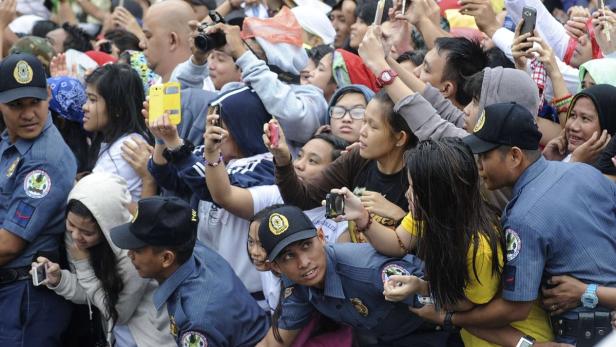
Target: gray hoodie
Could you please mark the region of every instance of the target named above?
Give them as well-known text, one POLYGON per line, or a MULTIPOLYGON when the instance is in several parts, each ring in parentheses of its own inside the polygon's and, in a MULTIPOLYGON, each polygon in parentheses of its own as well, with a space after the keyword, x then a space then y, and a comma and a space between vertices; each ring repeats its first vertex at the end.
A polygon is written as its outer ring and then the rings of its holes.
MULTIPOLYGON (((434 87, 427 85, 422 94, 413 94, 401 100, 395 105, 394 110, 402 115, 408 123, 410 128, 420 140, 432 139, 437 140, 444 137, 466 137, 469 133, 462 128, 465 114, 447 99, 434 87)), ((537 87, 528 74, 522 71, 508 68, 498 67, 494 68, 485 68, 479 104, 478 115, 486 105, 504 102, 515 102, 525 107, 534 115, 538 114, 540 100, 537 87)))
MULTIPOLYGON (((416 93, 403 98, 394 106, 394 110, 402 115, 411 129, 420 141, 429 139, 436 140, 446 137, 454 137, 463 138, 470 134, 462 128, 465 114, 455 106, 434 87, 427 85, 422 95, 416 93)), ((494 68, 485 68, 479 104, 478 115, 482 112, 486 105, 504 102, 515 102, 525 107, 534 115, 538 114, 540 101, 537 87, 528 74, 522 71, 508 68, 498 67, 494 68)), ((507 188, 493 191, 489 191, 482 183, 482 193, 486 200, 501 209, 505 207, 512 192, 507 188)))
MULTIPOLYGON (((112 243, 109 233, 113 227, 130 222, 132 217, 127 208, 132 200, 125 181, 121 177, 107 173, 92 173, 79 181, 69 194, 68 201, 74 199, 83 203, 95 218, 106 239, 101 242, 108 242, 117 258, 119 271, 124 286, 120 294, 116 309, 118 313, 117 325, 127 325, 133 338, 138 346, 175 346, 175 342, 169 332, 169 322, 164 309, 160 315, 156 310, 152 300, 153 291, 159 286, 154 280, 141 278, 128 257, 126 250, 121 250, 112 243)), ((95 305, 104 316, 108 316, 105 301, 105 295, 100 280, 96 277, 88 259, 82 260, 74 260, 68 254, 69 261, 72 271, 62 270, 61 282, 55 287, 48 287, 65 298, 78 304, 91 303, 95 305)), ((108 341, 112 341, 112 321, 106 321, 108 341)), ((68 248, 73 242, 70 233, 65 233, 65 241, 68 248)))

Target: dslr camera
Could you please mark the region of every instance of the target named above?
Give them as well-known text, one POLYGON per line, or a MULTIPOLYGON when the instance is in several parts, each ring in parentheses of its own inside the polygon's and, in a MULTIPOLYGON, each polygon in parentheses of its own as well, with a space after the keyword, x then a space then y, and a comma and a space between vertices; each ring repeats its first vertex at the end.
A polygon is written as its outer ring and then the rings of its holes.
MULTIPOLYGON (((205 34, 206 24, 201 24, 197 29, 199 33, 194 39, 194 43, 195 47, 204 52, 223 47, 227 43, 226 38, 224 32, 220 31, 210 34, 205 34)), ((214 11, 210 11, 209 16, 213 23, 225 23, 224 19, 218 12, 214 11)))

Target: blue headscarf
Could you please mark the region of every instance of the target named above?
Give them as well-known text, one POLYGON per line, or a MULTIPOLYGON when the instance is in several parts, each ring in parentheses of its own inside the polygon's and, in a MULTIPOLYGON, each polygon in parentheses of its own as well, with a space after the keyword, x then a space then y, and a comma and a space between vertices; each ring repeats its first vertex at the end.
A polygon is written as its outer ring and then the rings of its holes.
POLYGON ((49 104, 49 108, 63 118, 73 122, 82 123, 84 115, 82 107, 86 102, 87 99, 84 86, 76 79, 68 76, 60 76, 48 78, 47 82, 51 90, 51 99, 49 104))

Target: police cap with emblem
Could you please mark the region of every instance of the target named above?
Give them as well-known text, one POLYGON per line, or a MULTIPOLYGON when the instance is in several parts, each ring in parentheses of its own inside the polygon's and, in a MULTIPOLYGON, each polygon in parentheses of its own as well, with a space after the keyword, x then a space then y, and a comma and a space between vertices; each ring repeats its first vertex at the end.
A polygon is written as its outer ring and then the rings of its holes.
POLYGON ((29 98, 48 99, 47 84, 45 70, 41 62, 33 55, 22 53, 8 55, 0 64, 0 103, 8 103, 21 98, 29 98))
POLYGON ((170 247, 183 245, 195 239, 198 222, 196 212, 182 199, 175 197, 163 197, 157 196, 139 200, 137 211, 132 222, 113 228, 110 233, 113 243, 121 249, 137 249, 148 246, 170 247))
POLYGON ((503 145, 515 147, 526 150, 534 150, 538 149, 541 135, 534 117, 526 108, 518 104, 512 102, 510 103, 500 103, 487 106, 479 118, 472 134, 464 138, 463 142, 467 144, 475 154, 479 154, 484 153, 503 145))
POLYGON ((294 206, 286 205, 273 210, 263 218, 259 227, 259 239, 263 247, 267 251, 267 260, 273 261, 281 252, 287 246, 295 242, 311 238, 317 236, 316 228, 309 218, 304 214, 302 210, 294 206))

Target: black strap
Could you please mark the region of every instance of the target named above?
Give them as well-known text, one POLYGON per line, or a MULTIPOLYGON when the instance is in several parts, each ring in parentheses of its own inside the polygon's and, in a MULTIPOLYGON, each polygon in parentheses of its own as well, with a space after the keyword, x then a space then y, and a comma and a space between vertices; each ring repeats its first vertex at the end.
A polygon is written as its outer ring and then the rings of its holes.
POLYGON ((265 300, 265 296, 263 292, 264 291, 257 291, 259 292, 255 292, 251 293, 251 296, 257 301, 263 301, 265 300))
POLYGON ((5 285, 13 283, 17 281, 23 280, 31 278, 29 272, 31 268, 30 266, 23 266, 25 267, 13 268, 6 268, 0 269, 0 285, 5 285))

